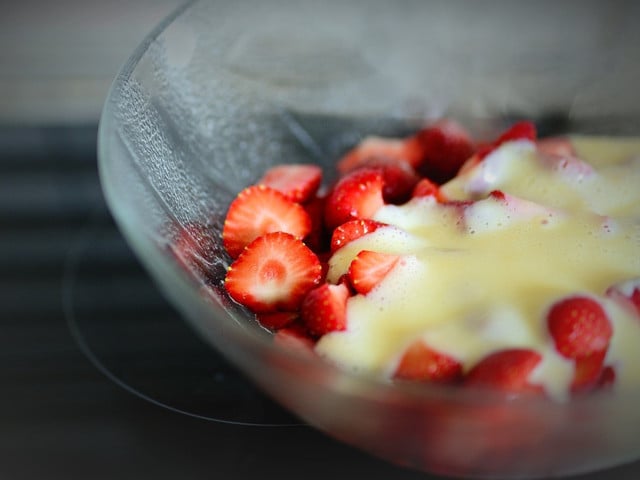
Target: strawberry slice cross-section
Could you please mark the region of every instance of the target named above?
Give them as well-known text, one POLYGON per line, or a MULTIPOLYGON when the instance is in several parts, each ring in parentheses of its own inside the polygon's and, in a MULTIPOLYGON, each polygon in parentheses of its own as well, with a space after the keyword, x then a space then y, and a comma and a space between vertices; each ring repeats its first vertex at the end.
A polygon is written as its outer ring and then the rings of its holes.
POLYGON ((347 275, 351 284, 356 291, 361 294, 367 294, 382 281, 398 262, 400 258, 399 255, 377 252, 375 251, 363 250, 352 260, 348 270, 347 275))
POLYGON ((302 241, 287 233, 281 232, 272 232, 259 237, 249 244, 242 253, 229 268, 225 280, 226 290, 233 299, 256 313, 283 311, 293 311, 298 308, 306 294, 320 283, 322 275, 322 267, 318 258, 302 241))
POLYGON ((258 237, 266 233, 280 231, 288 233, 297 238, 301 239, 310 233, 312 224, 308 214, 302 206, 286 197, 283 193, 264 185, 255 185, 242 190, 229 207, 225 221, 222 234, 223 244, 230 256, 235 259, 248 244, 258 237))

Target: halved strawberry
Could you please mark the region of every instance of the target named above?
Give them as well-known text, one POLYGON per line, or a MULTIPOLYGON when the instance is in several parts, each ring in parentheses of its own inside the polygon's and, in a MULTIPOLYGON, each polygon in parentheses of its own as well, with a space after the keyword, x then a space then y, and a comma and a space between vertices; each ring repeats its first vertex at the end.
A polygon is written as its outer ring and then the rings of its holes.
POLYGON ((282 328, 275 333, 273 338, 274 344, 282 347, 298 349, 304 353, 312 353, 315 345, 315 341, 309 334, 304 326, 301 323, 297 322, 282 328))
POLYGON ((415 186, 412 193, 412 198, 423 197, 434 197, 438 202, 442 203, 447 201, 446 196, 443 194, 438 185, 427 178, 422 178, 415 186))
POLYGON ((333 232, 330 243, 330 251, 333 253, 348 243, 376 230, 381 227, 386 226, 388 224, 369 219, 355 219, 347 222, 337 227, 333 232))
POLYGON ((613 332, 611 323, 600 303, 591 298, 583 296, 575 296, 562 299, 551 306, 547 316, 548 328, 554 341, 557 351, 566 358, 576 359, 597 353, 607 349, 613 332))
POLYGON ((315 252, 324 252, 328 251, 329 235, 325 228, 324 217, 326 198, 318 195, 311 198, 303 205, 311 221, 311 227, 310 231, 304 239, 305 243, 315 252))
POLYGON ((422 341, 419 340, 414 342, 405 350, 397 367, 394 373, 394 378, 406 380, 423 381, 442 383, 454 383, 462 378, 462 364, 448 355, 434 350, 422 341))
POLYGON ((330 193, 325 204, 325 220, 328 228, 333 229, 346 222, 355 219, 371 218, 385 203, 383 197, 383 175, 381 169, 362 168, 349 173, 339 180, 330 193))
POLYGON ((340 331, 345 330, 347 325, 346 310, 346 306, 350 293, 348 288, 343 282, 336 285, 325 283, 308 292, 301 305, 301 317, 303 323, 311 334, 320 336, 333 331, 340 331))
POLYGON ((276 311, 278 312, 257 313, 256 317, 259 323, 264 327, 270 330, 278 330, 294 323, 299 317, 299 312, 295 311, 294 312, 284 311, 276 311))
POLYGON ((481 160, 491 153, 494 150, 506 142, 518 140, 526 140, 535 141, 537 137, 537 131, 535 126, 532 122, 526 121, 521 121, 514 124, 500 135, 496 140, 489 144, 485 144, 479 147, 476 154, 479 160, 481 160))
POLYGON ((575 360, 575 365, 574 374, 571 385, 571 392, 576 393, 588 391, 597 385, 602 376, 607 349, 604 349, 589 355, 580 357, 575 360))
POLYGON ((415 138, 421 143, 424 154, 420 163, 416 168, 420 173, 436 183, 443 183, 453 178, 466 160, 471 157, 474 151, 474 146, 470 136, 462 126, 451 120, 441 120, 423 129, 416 134, 415 138))
POLYGON ((321 184, 322 178, 322 170, 319 166, 310 164, 284 164, 274 166, 266 171, 261 179, 255 183, 265 185, 279 191, 294 202, 303 203, 313 197, 321 184))
POLYGON ((373 162, 381 160, 394 160, 406 163, 412 167, 416 165, 421 161, 423 154, 421 145, 411 138, 406 139, 400 138, 387 138, 370 136, 364 139, 348 152, 338 161, 336 166, 339 173, 343 175, 358 168, 369 165, 373 162))
POLYGON ((281 232, 272 232, 259 237, 249 244, 228 269, 225 281, 225 288, 233 299, 255 312, 293 311, 297 309, 307 293, 321 282, 322 267, 318 258, 302 241, 287 233, 281 232))
POLYGON ((529 377, 533 370, 542 361, 542 356, 537 352, 529 349, 519 348, 502 350, 489 354, 478 362, 467 374, 464 382, 465 386, 486 388, 511 393, 543 393, 542 387, 530 383, 529 377))
POLYGON ((311 220, 303 207, 287 198, 284 194, 272 188, 262 185, 248 187, 241 191, 229 207, 225 221, 222 234, 223 244, 230 256, 235 259, 248 244, 258 237, 266 233, 280 231, 288 233, 299 239, 304 238, 311 230, 311 220))
POLYGON ((376 252, 375 251, 363 250, 357 254, 351 262, 347 273, 350 283, 357 292, 361 294, 367 294, 383 280, 400 259, 399 255, 376 252))

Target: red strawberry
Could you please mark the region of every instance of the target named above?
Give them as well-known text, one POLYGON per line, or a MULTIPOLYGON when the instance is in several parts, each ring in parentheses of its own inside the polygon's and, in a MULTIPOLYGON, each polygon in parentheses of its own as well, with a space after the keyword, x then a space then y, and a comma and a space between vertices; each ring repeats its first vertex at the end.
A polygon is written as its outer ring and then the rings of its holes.
POLYGON ((256 315, 258 322, 264 327, 270 330, 279 330, 295 322, 299 317, 299 312, 277 311, 279 312, 259 313, 256 315))
POLYGON ((272 232, 259 237, 249 244, 229 268, 225 280, 225 287, 232 298, 255 312, 293 311, 299 307, 305 295, 321 281, 322 267, 318 258, 302 241, 285 232, 272 232))
POLYGON ((521 121, 514 124, 499 136, 495 143, 497 145, 501 145, 509 141, 520 140, 525 140, 535 141, 537 137, 537 131, 535 125, 529 121, 521 121))
POLYGON ((324 214, 326 198, 321 196, 316 196, 309 200, 303 205, 311 221, 311 230, 304 240, 309 247, 316 252, 323 252, 327 251, 328 239, 328 235, 324 223, 324 214))
POLYGON ((616 372, 614 368, 610 366, 605 366, 603 369, 600 377, 597 384, 598 388, 604 388, 604 389, 612 387, 615 383, 616 377, 616 372))
POLYGON ((445 383, 450 383, 458 381, 462 378, 462 364, 448 355, 439 352, 429 347, 422 341, 414 341, 407 349, 404 353, 394 373, 394 378, 399 379, 445 383))
POLYGON ((437 201, 441 203, 446 202, 446 197, 441 191, 438 185, 427 178, 422 178, 415 186, 412 193, 412 198, 423 197, 434 197, 437 201))
POLYGON ((330 250, 332 253, 350 242, 376 230, 381 227, 387 226, 387 224, 369 219, 359 219, 349 221, 337 227, 333 232, 330 243, 330 250))
POLYGON ((349 173, 340 179, 328 196, 325 207, 325 220, 329 229, 333 229, 342 224, 354 219, 371 218, 384 204, 383 193, 383 173, 378 169, 362 168, 349 173))
POLYGON ((577 359, 589 356, 607 349, 613 332, 611 324, 604 310, 597 301, 588 297, 576 296, 566 298, 557 302, 552 306, 547 315, 547 324, 557 350, 566 358, 577 359))
POLYGON ((542 393, 543 389, 539 385, 534 385, 529 382, 529 376, 542 359, 540 354, 532 350, 515 348, 498 351, 490 354, 478 362, 468 373, 464 382, 466 386, 488 388, 495 390, 512 393, 542 393))
POLYGON ((586 356, 580 357, 575 360, 575 367, 574 374, 571 386, 571 391, 575 393, 582 392, 590 390, 597 385, 602 375, 604 366, 604 362, 607 351, 605 349, 586 356))
POLYGON ((229 207, 225 221, 222 234, 223 244, 232 258, 236 258, 248 244, 258 237, 266 233, 282 231, 301 239, 308 235, 311 230, 311 220, 303 207, 292 201, 276 190, 261 184, 260 186, 251 186, 241 191, 229 207))
POLYGON ((361 294, 366 294, 381 282, 396 264, 401 257, 398 255, 383 253, 373 251, 363 250, 352 260, 347 273, 350 283, 357 292, 361 294))
POLYGON ((315 345, 315 341, 309 334, 304 326, 299 323, 294 323, 277 331, 274 335, 274 344, 287 348, 294 348, 306 353, 312 353, 315 345))
POLYGON ((443 183, 453 178, 466 160, 471 157, 474 151, 473 143, 469 135, 463 127, 451 120, 441 120, 425 128, 416 134, 415 138, 421 143, 424 154, 423 158, 417 168, 421 174, 438 183, 443 183))
POLYGON ((537 137, 537 131, 535 126, 532 122, 526 121, 522 121, 516 123, 500 135, 495 141, 490 144, 485 144, 478 148, 477 155, 480 161, 481 160, 494 150, 506 142, 518 140, 526 140, 535 141, 537 137))
POLYGON ((368 166, 372 162, 382 160, 394 160, 406 163, 412 167, 416 165, 421 161, 423 154, 421 145, 411 138, 407 139, 386 138, 376 137, 367 137, 356 146, 344 155, 337 163, 337 169, 339 173, 343 175, 349 172, 364 166, 368 166))
POLYGON ((346 310, 346 306, 350 293, 348 288, 343 282, 336 285, 325 283, 310 291, 303 300, 301 307, 301 317, 304 324, 310 333, 314 335, 320 336, 333 331, 340 331, 345 330, 347 325, 346 310))
POLYGON ((322 180, 322 171, 319 166, 308 164, 284 164, 275 166, 266 171, 262 178, 256 183, 265 185, 279 191, 292 201, 301 203, 305 202, 314 196, 320 185, 322 180))

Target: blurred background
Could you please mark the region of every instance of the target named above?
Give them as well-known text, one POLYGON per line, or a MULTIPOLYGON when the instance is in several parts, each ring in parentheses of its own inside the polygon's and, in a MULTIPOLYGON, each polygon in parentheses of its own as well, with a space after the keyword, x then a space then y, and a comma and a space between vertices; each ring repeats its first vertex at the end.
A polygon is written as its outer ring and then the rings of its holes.
MULTIPOLYGON (((110 84, 120 67, 151 28, 183 2, 175 0, 50 1, 3 2, 0 18, 0 480, 65 479, 281 478, 285 479, 365 476, 376 479, 438 479, 392 466, 332 440, 287 415, 258 392, 187 329, 138 264, 118 232, 103 201, 96 167, 96 138, 100 110, 110 84)), ((640 465, 633 464, 575 479, 637 479, 640 465)))

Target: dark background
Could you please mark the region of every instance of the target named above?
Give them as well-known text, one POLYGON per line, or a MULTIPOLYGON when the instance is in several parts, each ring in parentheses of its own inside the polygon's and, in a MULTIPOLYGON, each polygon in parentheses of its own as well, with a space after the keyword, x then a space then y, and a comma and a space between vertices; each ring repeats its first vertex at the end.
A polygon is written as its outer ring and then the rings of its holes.
MULTIPOLYGON (((96 165, 96 137, 99 112, 110 82, 120 65, 147 31, 181 2, 174 0, 151 0, 84 2, 77 0, 3 3, 0 15, 0 480, 73 479, 327 478, 432 479, 436 477, 400 469, 341 444, 306 426, 250 426, 233 423, 238 420, 259 423, 297 422, 263 396, 186 328, 175 311, 166 303, 121 238, 102 199, 96 165)), ((638 479, 638 463, 575 478, 581 480, 638 479)))

